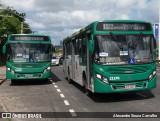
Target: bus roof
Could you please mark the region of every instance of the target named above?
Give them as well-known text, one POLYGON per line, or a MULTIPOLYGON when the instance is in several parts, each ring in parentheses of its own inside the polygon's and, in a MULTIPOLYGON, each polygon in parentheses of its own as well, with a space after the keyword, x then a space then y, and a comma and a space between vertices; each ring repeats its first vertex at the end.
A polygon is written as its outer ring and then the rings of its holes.
POLYGON ((37 34, 9 34, 9 36, 13 35, 22 36, 26 35, 27 36, 47 36, 49 35, 37 34))
POLYGON ((87 26, 83 28, 69 36, 65 38, 64 37, 64 41, 68 39, 76 36, 81 33, 85 31, 87 31, 92 28, 92 27, 97 25, 98 23, 103 22, 108 22, 117 23, 115 22, 120 23, 146 23, 150 24, 152 23, 141 20, 105 20, 101 21, 95 21, 90 24, 87 26))

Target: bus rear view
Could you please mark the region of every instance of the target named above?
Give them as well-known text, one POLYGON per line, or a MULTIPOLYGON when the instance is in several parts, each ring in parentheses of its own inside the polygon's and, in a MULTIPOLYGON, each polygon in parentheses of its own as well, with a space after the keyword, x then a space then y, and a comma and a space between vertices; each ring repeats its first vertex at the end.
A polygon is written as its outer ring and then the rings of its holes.
POLYGON ((40 35, 22 34, 14 34, 8 36, 8 39, 6 43, 3 48, 3 51, 7 50, 6 52, 7 57, 6 68, 6 77, 7 79, 11 79, 11 82, 14 83, 16 79, 18 81, 36 79, 46 79, 50 78, 51 72, 50 68, 51 52, 51 41, 49 36, 40 35))

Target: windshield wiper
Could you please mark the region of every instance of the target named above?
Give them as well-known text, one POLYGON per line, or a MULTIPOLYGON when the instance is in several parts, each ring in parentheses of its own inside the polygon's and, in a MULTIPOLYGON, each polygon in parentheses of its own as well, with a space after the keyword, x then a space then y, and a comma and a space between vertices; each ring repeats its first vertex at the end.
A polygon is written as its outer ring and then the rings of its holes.
POLYGON ((111 36, 113 40, 121 50, 123 50, 122 43, 122 41, 120 45, 118 38, 111 32, 110 31, 110 36, 111 36))

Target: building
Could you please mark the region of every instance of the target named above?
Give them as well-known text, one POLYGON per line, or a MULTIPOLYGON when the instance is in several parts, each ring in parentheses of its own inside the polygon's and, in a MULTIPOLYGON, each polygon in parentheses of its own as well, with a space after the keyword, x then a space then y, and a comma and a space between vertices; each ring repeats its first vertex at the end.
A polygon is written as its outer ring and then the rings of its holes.
POLYGON ((55 48, 55 55, 59 57, 62 56, 63 52, 63 47, 60 45, 56 45, 54 46, 55 48))

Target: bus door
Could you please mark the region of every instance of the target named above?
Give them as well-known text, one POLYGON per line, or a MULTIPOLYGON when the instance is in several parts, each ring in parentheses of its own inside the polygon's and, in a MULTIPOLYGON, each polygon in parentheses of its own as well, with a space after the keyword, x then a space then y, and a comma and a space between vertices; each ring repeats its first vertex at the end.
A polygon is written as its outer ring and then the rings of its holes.
POLYGON ((63 46, 63 53, 64 57, 63 64, 63 70, 65 75, 67 76, 67 70, 68 72, 67 67, 67 50, 66 52, 67 48, 65 43, 63 46))
POLYGON ((74 80, 75 80, 75 56, 74 43, 74 38, 72 38, 71 43, 71 51, 72 49, 71 54, 71 79, 74 80))
POLYGON ((73 74, 73 78, 78 84, 82 85, 82 73, 79 60, 79 54, 80 54, 79 50, 80 44, 79 46, 80 41, 77 37, 73 42, 73 51, 72 55, 74 56, 72 56, 73 58, 72 62, 73 66, 72 64, 73 74))
POLYGON ((93 93, 94 91, 94 85, 92 75, 92 52, 89 51, 89 42, 91 39, 91 34, 89 34, 87 33, 86 41, 87 43, 87 66, 86 70, 87 74, 87 85, 88 89, 90 89, 93 93))

